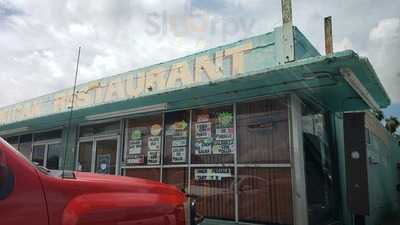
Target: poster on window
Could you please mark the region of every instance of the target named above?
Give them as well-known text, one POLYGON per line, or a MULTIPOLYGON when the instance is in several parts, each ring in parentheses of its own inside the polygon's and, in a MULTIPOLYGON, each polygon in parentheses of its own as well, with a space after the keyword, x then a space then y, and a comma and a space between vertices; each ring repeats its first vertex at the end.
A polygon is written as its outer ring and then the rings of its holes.
POLYGON ((195 180, 202 181, 220 181, 226 178, 231 178, 232 176, 232 172, 231 168, 203 168, 199 169, 195 169, 195 180))
POLYGON ((160 164, 160 151, 148 151, 147 156, 147 164, 150 165, 156 165, 160 164))
POLYGON ((216 140, 212 148, 212 154, 232 154, 234 153, 234 149, 233 140, 216 140))
POLYGON ((128 145, 128 154, 141 154, 142 146, 142 140, 129 140, 128 145))
POLYGON ((151 136, 150 138, 149 136, 148 143, 148 148, 151 150, 160 150, 161 142, 161 136, 151 136))
POLYGON ((232 128, 217 128, 216 131, 215 136, 215 140, 233 140, 234 136, 234 129, 232 128))
POLYGON ((211 136, 211 122, 204 122, 200 123, 196 123, 195 126, 195 134, 196 138, 200 139, 201 138, 210 138, 211 136))
POLYGON ((144 164, 144 155, 142 154, 136 154, 132 156, 132 158, 127 159, 127 163, 130 164, 144 164))
POLYGON ((185 138, 180 138, 176 139, 173 139, 172 142, 172 147, 186 146, 187 144, 187 139, 185 138))
POLYGON ((208 139, 201 139, 196 141, 195 146, 195 154, 198 155, 204 155, 211 154, 212 152, 212 139, 210 138, 208 139))
POLYGON ((110 172, 111 154, 101 154, 97 156, 97 160, 96 171, 98 173, 107 174, 111 173, 110 172))
POLYGON ((185 162, 186 160, 186 148, 185 146, 182 146, 178 147, 172 147, 172 162, 177 163, 185 162))

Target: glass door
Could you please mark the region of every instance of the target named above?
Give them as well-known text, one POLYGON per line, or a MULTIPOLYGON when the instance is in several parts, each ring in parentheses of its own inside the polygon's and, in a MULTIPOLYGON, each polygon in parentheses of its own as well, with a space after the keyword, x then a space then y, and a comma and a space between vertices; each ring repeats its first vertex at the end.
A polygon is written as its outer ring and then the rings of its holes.
POLYGON ((95 171, 96 173, 109 174, 116 174, 117 157, 118 143, 118 139, 114 138, 112 139, 108 139, 96 140, 95 145, 96 146, 95 171))
POLYGON ((119 136, 113 136, 109 137, 95 137, 88 139, 81 140, 79 143, 79 147, 77 165, 77 170, 84 172, 92 172, 106 174, 118 174, 119 152, 119 136))
POLYGON ((79 142, 79 151, 77 165, 77 170, 79 171, 86 172, 90 172, 92 171, 92 167, 93 147, 93 141, 87 141, 83 142, 79 142))

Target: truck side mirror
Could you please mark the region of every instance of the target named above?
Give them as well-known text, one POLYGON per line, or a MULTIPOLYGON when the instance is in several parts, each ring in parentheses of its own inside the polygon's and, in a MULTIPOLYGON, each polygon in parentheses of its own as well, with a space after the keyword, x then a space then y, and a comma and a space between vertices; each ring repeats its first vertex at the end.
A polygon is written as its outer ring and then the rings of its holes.
POLYGON ((12 172, 7 166, 6 159, 4 154, 2 150, 0 148, 0 200, 2 200, 8 197, 11 193, 14 188, 14 176, 12 172))

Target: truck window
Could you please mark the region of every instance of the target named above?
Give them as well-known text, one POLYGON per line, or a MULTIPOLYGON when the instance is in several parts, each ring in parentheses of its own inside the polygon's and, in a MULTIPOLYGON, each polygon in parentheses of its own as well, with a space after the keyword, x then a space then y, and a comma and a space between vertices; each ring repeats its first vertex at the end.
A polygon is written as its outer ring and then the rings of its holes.
POLYGON ((12 192, 14 184, 14 177, 12 173, 7 166, 5 155, 2 149, 0 149, 0 200, 2 200, 8 197, 11 192, 12 192))

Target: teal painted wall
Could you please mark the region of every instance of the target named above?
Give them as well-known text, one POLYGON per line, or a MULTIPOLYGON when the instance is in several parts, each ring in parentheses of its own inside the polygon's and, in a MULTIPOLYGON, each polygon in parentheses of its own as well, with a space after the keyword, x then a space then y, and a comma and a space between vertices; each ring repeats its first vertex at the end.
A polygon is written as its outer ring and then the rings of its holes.
POLYGON ((396 185, 400 184, 400 170, 398 170, 397 165, 400 161, 400 147, 394 138, 384 129, 383 125, 370 115, 366 114, 366 126, 369 131, 369 142, 367 139, 368 165, 369 197, 370 203, 370 216, 366 216, 367 224, 371 225, 381 224, 384 219, 393 215, 400 215, 400 194, 396 189, 396 185))

